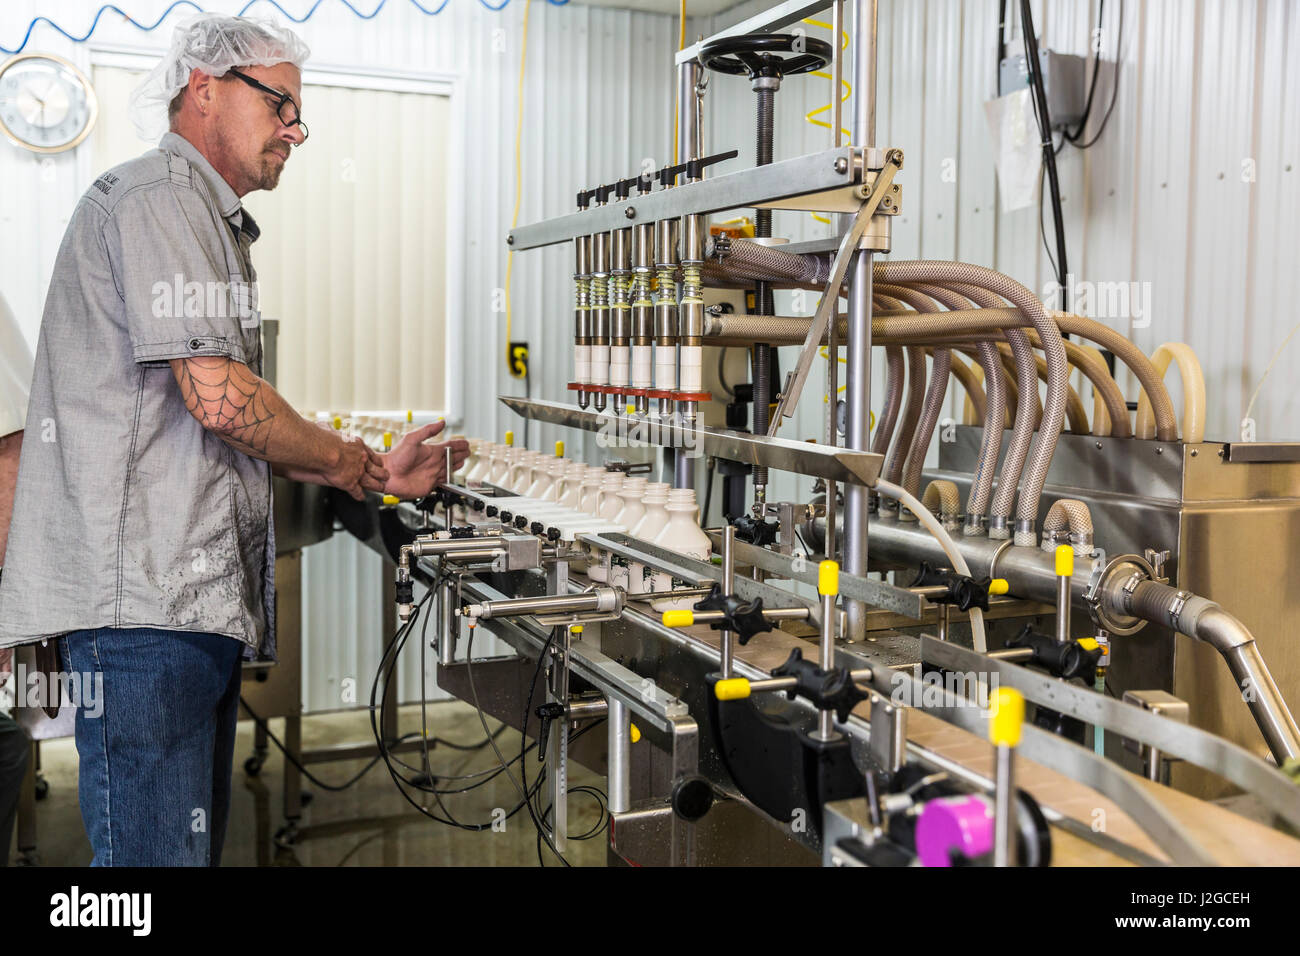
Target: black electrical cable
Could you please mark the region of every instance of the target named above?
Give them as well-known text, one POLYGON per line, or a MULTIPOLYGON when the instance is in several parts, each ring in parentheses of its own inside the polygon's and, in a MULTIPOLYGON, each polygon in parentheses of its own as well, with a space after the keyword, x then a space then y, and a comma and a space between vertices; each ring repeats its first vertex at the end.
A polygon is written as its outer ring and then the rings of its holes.
POLYGON ((716 464, 716 459, 709 456, 706 468, 706 488, 704 504, 701 514, 701 522, 704 527, 708 527, 715 478, 716 464))
POLYGON ((1081 150, 1088 149, 1096 143, 1104 132, 1117 102, 1119 80, 1121 73, 1121 53, 1124 19, 1124 0, 1120 0, 1116 41, 1114 53, 1115 57, 1115 66, 1111 99, 1097 132, 1086 142, 1077 142, 1072 136, 1071 143, 1081 150))
MULTIPOLYGON (((1101 65, 1101 48, 1095 50, 1093 72, 1083 110, 1077 127, 1072 133, 1067 129, 1065 133, 1065 138, 1073 143, 1080 135, 1090 116, 1101 65)), ((1104 18, 1105 0, 1099 0, 1096 36, 1100 36, 1104 18)))
MULTIPOLYGON (((392 666, 434 590, 430 590, 417 605, 409 622, 396 632, 383 654, 372 685, 370 703, 372 730, 382 757, 402 797, 421 814, 433 820, 458 829, 478 832, 491 829, 498 821, 494 820, 481 824, 467 824, 456 820, 448 813, 440 798, 441 794, 436 790, 406 779, 395 769, 387 743, 380 732, 376 719, 377 714, 382 719, 383 703, 375 704, 380 675, 386 672, 391 676, 392 666), (446 817, 441 817, 413 799, 402 784, 418 791, 433 793, 446 817)), ((531 806, 528 796, 504 816, 508 819, 526 806, 531 806)))
MULTIPOLYGON (((308 780, 320 789, 337 792, 347 789, 356 783, 380 761, 381 757, 377 755, 351 778, 341 784, 331 784, 321 780, 315 776, 297 759, 293 756, 287 747, 270 729, 268 720, 257 715, 248 704, 245 698, 241 694, 240 704, 254 721, 281 752, 287 761, 295 767, 308 780)), ((418 736, 414 733, 410 733, 399 739, 404 740, 418 736)))
POLYGON ((1027 69, 1029 74, 1047 177, 1052 201, 1053 217, 1057 248, 1056 271, 1060 288, 1061 310, 1067 310, 1069 301, 1067 254, 1055 151, 1051 128, 1051 122, 1041 73, 1037 42, 1034 32, 1030 0, 1021 0, 1021 17, 1027 69))
MULTIPOLYGON (((540 652, 536 668, 529 688, 521 726, 521 755, 527 738, 527 731, 532 708, 535 687, 540 680, 546 657, 557 634, 557 628, 552 628, 549 635, 540 652)), ((543 827, 530 802, 526 807, 540 838, 544 838, 552 852, 568 867, 568 863, 555 847, 549 836, 543 833, 543 827)), ((539 756, 542 752, 543 742, 539 736, 537 743, 539 756)), ((522 761, 521 768, 526 767, 526 761, 522 761)))
POLYGON ((1007 13, 1007 0, 999 0, 998 31, 998 38, 996 47, 997 53, 995 63, 995 88, 997 97, 1002 95, 1001 82, 1001 64, 1006 56, 1005 34, 1007 13))
MULTIPOLYGON (((468 673, 471 690, 480 719, 486 731, 486 720, 477 693, 473 679, 472 663, 467 665, 469 668, 468 673)), ((507 777, 515 787, 528 807, 530 816, 536 825, 536 819, 533 815, 531 806, 524 788, 507 772, 507 777)), ((467 661, 472 661, 472 648, 475 628, 471 624, 469 640, 467 648, 467 661)), ((521 778, 526 785, 526 760, 524 756, 526 750, 521 750, 520 762, 521 778)), ((494 740, 492 746, 504 771, 508 765, 494 740)), ((526 741, 527 720, 525 714, 525 719, 521 733, 521 743, 526 741)), ((548 836, 547 844, 557 856, 564 860, 548 836)), ((538 674, 540 674, 541 663, 544 658, 545 649, 539 660, 538 674)), ((532 687, 530 685, 529 706, 531 706, 532 687)), ((538 742, 539 754, 541 743, 540 737, 538 742)), ((538 827, 539 837, 542 829, 538 827)), ((535 686, 537 676, 533 682, 535 686)))

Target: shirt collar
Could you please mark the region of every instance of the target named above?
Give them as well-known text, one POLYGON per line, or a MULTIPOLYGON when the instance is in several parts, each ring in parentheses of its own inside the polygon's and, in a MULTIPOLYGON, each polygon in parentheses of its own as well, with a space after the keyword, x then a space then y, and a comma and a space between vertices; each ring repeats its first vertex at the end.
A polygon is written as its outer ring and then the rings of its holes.
POLYGON ((198 171, 205 181, 223 218, 234 221, 235 226, 240 226, 244 217, 240 199, 233 189, 215 169, 204 155, 189 141, 175 132, 167 132, 158 144, 161 149, 179 154, 189 161, 198 171))

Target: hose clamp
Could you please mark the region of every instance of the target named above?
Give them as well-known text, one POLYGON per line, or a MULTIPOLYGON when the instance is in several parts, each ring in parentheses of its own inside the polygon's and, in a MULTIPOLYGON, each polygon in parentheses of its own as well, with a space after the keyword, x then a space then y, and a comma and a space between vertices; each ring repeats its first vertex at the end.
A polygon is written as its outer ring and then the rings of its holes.
POLYGON ((1182 630, 1179 625, 1179 619, 1189 597, 1192 596, 1190 592, 1179 590, 1176 594, 1168 609, 1169 626, 1173 630, 1181 633, 1182 630))

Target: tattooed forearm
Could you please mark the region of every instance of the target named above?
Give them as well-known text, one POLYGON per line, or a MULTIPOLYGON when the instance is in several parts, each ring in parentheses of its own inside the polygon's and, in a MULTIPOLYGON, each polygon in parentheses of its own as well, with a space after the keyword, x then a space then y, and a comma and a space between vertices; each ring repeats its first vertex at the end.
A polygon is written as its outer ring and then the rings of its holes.
POLYGON ((205 427, 238 449, 256 457, 267 457, 276 416, 269 402, 270 386, 243 364, 220 356, 182 359, 172 364, 186 409, 205 427))
POLYGON ((172 371, 185 407, 201 426, 236 451, 269 462, 275 470, 301 480, 339 487, 360 499, 365 490, 379 490, 389 475, 376 455, 360 443, 347 442, 332 431, 320 428, 300 416, 273 387, 243 364, 223 357, 190 357, 171 360, 172 371))

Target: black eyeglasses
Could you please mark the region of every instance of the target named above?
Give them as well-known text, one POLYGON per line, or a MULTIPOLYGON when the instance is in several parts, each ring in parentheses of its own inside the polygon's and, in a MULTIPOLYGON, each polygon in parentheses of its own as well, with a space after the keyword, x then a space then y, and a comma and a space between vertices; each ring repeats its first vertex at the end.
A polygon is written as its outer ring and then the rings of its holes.
POLYGON ((289 95, 264 84, 232 67, 227 73, 234 75, 253 88, 277 98, 276 112, 281 123, 287 127, 300 126, 304 143, 310 134, 308 128, 301 118, 298 106, 289 95))

